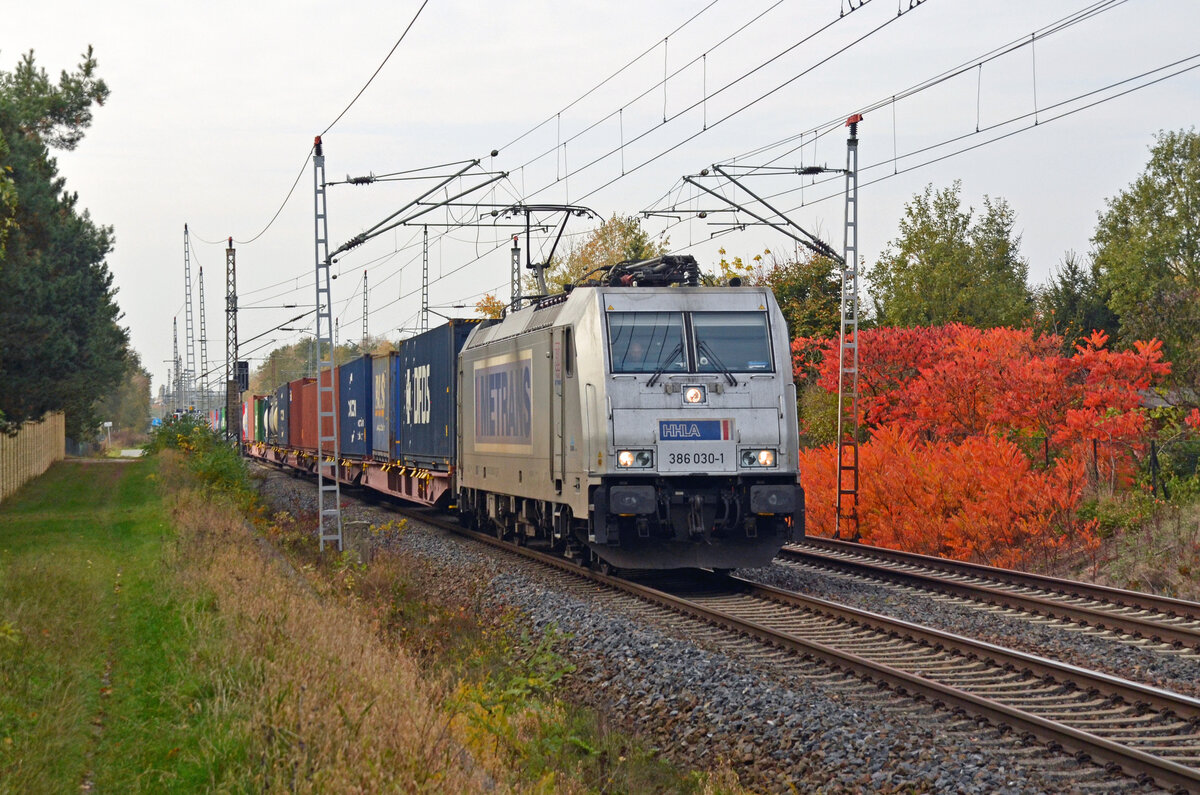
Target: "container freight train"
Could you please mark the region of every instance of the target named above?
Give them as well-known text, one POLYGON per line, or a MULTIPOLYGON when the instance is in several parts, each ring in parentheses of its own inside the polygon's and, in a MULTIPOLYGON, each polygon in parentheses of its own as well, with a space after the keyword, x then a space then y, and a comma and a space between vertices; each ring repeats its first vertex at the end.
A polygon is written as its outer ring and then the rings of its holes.
MULTIPOLYGON (((497 321, 455 321, 400 343, 397 353, 359 359, 336 368, 333 375, 339 412, 338 477, 344 482, 457 512, 463 523, 520 543, 539 544, 585 562, 628 569, 721 568, 767 565, 783 543, 803 536, 804 495, 799 483, 796 400, 786 325, 769 288, 699 286, 698 269, 691 256, 617 265, 600 280, 533 302, 497 321)), ((250 456, 313 472, 319 456, 332 457, 334 450, 317 451, 317 381, 305 378, 244 402, 242 422, 250 456)))

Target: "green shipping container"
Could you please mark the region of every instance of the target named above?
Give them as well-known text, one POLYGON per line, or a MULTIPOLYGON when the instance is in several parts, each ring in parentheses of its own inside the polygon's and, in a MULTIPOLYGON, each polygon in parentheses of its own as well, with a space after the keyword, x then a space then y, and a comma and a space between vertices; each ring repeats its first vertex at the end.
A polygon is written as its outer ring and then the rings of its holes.
POLYGON ((254 441, 259 442, 266 442, 266 431, 268 403, 266 397, 256 397, 254 400, 254 409, 256 417, 255 426, 254 441))

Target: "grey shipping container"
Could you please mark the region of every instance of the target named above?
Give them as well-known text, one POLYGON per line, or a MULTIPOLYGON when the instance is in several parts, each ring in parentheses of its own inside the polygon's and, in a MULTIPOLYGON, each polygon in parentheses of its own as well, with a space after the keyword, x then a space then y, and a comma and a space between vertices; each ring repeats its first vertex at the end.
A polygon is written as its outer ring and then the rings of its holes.
POLYGON ((268 443, 280 446, 287 447, 289 438, 288 431, 288 416, 290 412, 290 385, 285 384, 276 389, 272 397, 268 414, 268 443))
POLYGON ((457 384, 457 359, 469 333, 482 321, 455 319, 446 324, 401 342, 399 348, 399 367, 395 374, 397 402, 393 412, 396 417, 394 422, 395 460, 409 466, 445 471, 453 463, 455 456, 457 384))
POLYGON ((366 355, 341 365, 338 369, 339 385, 339 427, 340 443, 339 454, 349 458, 370 458, 372 454, 372 443, 374 419, 372 395, 372 356, 366 355))
POLYGON ((371 437, 371 451, 374 458, 381 461, 392 461, 392 416, 394 412, 394 395, 393 374, 398 362, 397 354, 391 353, 371 357, 372 390, 371 437))

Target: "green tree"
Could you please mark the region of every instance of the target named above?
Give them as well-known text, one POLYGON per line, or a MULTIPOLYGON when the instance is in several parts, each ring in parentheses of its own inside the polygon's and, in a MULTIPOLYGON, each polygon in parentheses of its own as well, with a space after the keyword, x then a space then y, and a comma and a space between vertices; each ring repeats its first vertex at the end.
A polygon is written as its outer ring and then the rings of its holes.
MULTIPOLYGON (((545 275, 548 288, 552 291, 560 291, 566 284, 573 284, 602 266, 611 266, 621 262, 648 259, 668 253, 667 242, 653 242, 642 228, 640 219, 635 216, 614 216, 604 220, 596 230, 570 244, 562 257, 555 257, 545 275)), ((536 283, 528 278, 525 283, 526 292, 536 291, 536 283)))
POLYGON ((704 282, 714 285, 726 283, 731 277, 739 277, 747 286, 766 286, 772 290, 784 316, 791 337, 831 337, 840 333, 841 276, 839 266, 831 260, 811 252, 797 252, 788 257, 781 257, 767 249, 760 255, 755 255, 748 264, 739 255, 730 260, 725 257, 726 252, 723 248, 718 251, 722 256, 715 274, 704 274, 704 282))
POLYGON ((1167 357, 1173 364, 1172 377, 1178 385, 1200 389, 1200 136, 1194 130, 1158 133, 1146 168, 1132 185, 1107 202, 1107 209, 1101 213, 1092 239, 1099 284, 1110 293, 1109 306, 1120 318, 1120 337, 1124 342, 1155 337, 1163 341, 1167 357))
POLYGON ((961 183, 956 181, 951 187, 934 192, 932 184, 906 204, 897 239, 891 242, 867 277, 879 325, 920 326, 959 322, 981 328, 1024 325, 1031 319, 1032 297, 1026 282, 1029 264, 1019 255, 1020 235, 1014 235, 1015 215, 1005 200, 985 197, 981 213, 976 219, 973 208, 961 209, 961 183))
POLYGON ((814 253, 785 259, 773 257, 760 282, 771 288, 788 324, 789 334, 793 337, 830 337, 840 333, 841 297, 841 279, 838 265, 829 259, 814 253))
POLYGON ((1112 339, 1116 337, 1119 329, 1117 318, 1108 305, 1109 294, 1100 286, 1095 265, 1082 263, 1074 251, 1067 253, 1061 265, 1057 268, 1047 284, 1037 291, 1036 301, 1038 326, 1043 333, 1056 334, 1062 336, 1064 353, 1073 353, 1076 343, 1096 330, 1106 331, 1112 339))
POLYGON ((142 365, 139 356, 135 351, 129 350, 123 377, 117 387, 100 401, 97 410, 98 415, 104 420, 113 422, 114 430, 124 430, 142 433, 148 428, 150 419, 151 375, 142 365))
POLYGON ((0 203, 0 217, 9 235, 0 262, 0 410, 12 425, 54 410, 65 410, 69 436, 91 437, 97 425, 95 402, 119 383, 126 367, 127 332, 118 325, 120 315, 105 258, 113 246, 112 228, 95 225, 86 210, 78 207, 78 194, 68 192, 49 148, 74 149, 92 120, 92 105, 102 105, 109 93, 106 84, 95 76, 96 64, 90 47, 75 72, 63 71, 56 85, 35 63, 32 51, 22 57, 13 73, 0 72, 0 169, 15 190, 16 202, 0 203))
MULTIPOLYGON (((297 342, 273 349, 250 376, 250 391, 255 394, 265 394, 288 382, 302 378, 315 377, 317 369, 317 352, 315 338, 310 336, 297 342)), ((390 342, 377 337, 370 337, 364 350, 361 340, 338 345, 334 351, 333 361, 335 366, 344 364, 367 353, 374 354, 387 353, 394 349, 390 342)))

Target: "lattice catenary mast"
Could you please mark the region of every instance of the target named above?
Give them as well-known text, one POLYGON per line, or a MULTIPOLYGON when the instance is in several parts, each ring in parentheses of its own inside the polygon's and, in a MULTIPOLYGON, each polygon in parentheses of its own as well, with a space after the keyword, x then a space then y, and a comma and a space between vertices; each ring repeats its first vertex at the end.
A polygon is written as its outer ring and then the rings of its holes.
POLYGON ((188 228, 185 222, 184 229, 184 264, 185 286, 185 340, 187 361, 183 379, 184 385, 183 404, 189 411, 195 409, 194 382, 197 374, 195 354, 193 312, 188 228))
POLYGON ((858 212, 857 191, 858 149, 857 126, 863 117, 855 113, 846 123, 850 130, 847 147, 844 251, 841 284, 841 320, 839 342, 838 437, 838 454, 837 473, 838 483, 835 537, 859 538, 858 492, 859 478, 859 426, 858 403, 859 369, 858 325, 859 311, 858 282, 858 212))
POLYGON ((421 313, 420 329, 422 333, 428 331, 429 299, 428 286, 429 288, 428 226, 424 225, 423 230, 422 286, 421 313))
POLYGON ((172 366, 174 370, 174 377, 172 387, 172 409, 173 413, 180 408, 182 376, 178 341, 177 316, 173 320, 173 349, 172 366))
POLYGON ((338 415, 334 389, 331 283, 331 256, 329 252, 325 173, 325 162, 321 137, 317 136, 314 142, 314 177, 316 324, 315 332, 317 348, 318 410, 318 532, 320 550, 324 550, 326 542, 336 542, 338 552, 343 549, 342 521, 340 507, 338 415))
POLYGON ((240 396, 236 373, 238 354, 237 323, 236 266, 236 254, 231 236, 229 237, 226 252, 226 338, 227 342, 225 378, 225 433, 227 442, 240 445, 241 429, 239 400, 240 396))
POLYGON ((199 265, 198 272, 199 325, 200 367, 199 381, 200 401, 200 410, 206 413, 209 409, 209 390, 207 348, 206 317, 203 268, 199 265))

